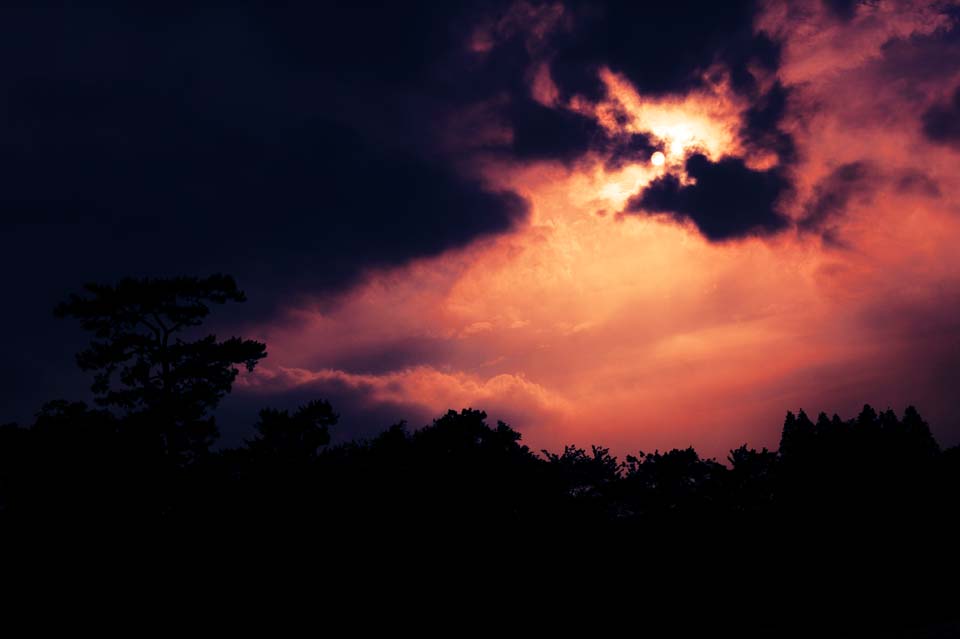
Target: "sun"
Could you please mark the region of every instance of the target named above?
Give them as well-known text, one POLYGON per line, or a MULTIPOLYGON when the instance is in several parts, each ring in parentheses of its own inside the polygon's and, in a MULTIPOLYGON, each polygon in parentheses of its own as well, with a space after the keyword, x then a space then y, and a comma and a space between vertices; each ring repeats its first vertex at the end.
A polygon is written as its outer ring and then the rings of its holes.
POLYGON ((665 161, 665 154, 659 151, 657 151, 652 154, 650 161, 654 166, 659 167, 664 165, 665 161))

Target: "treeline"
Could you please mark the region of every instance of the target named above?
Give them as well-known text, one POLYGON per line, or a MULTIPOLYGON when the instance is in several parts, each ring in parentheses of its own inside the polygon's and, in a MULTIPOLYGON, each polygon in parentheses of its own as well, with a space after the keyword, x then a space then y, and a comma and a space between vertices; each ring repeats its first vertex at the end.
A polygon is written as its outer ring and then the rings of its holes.
POLYGON ((256 417, 251 438, 238 448, 216 450, 218 428, 213 412, 243 367, 251 371, 266 355, 266 345, 237 337, 221 341, 199 329, 214 306, 245 299, 231 277, 125 280, 113 285, 91 285, 56 308, 57 315, 77 320, 93 337, 76 362, 92 375, 95 406, 59 399, 43 406, 30 426, 0 425, 0 533, 53 536, 52 544, 74 543, 89 531, 98 544, 134 543, 140 553, 165 553, 200 565, 221 553, 235 568, 248 570, 255 555, 296 570, 320 556, 326 571, 362 590, 371 575, 414 575, 439 569, 460 580, 481 574, 505 586, 534 575, 568 590, 587 589, 603 603, 614 593, 643 597, 648 612, 671 601, 695 612, 708 605, 749 606, 748 621, 737 621, 737 633, 764 614, 777 637, 799 628, 822 629, 827 619, 846 618, 853 636, 883 636, 886 629, 934 628, 954 632, 958 606, 949 584, 956 574, 960 448, 942 450, 916 410, 877 412, 867 405, 854 419, 787 413, 778 451, 733 448, 725 460, 704 459, 692 448, 617 457, 601 446, 533 452, 509 424, 491 424, 481 410, 450 411, 419 429, 399 422, 372 439, 330 445, 339 417, 327 401, 314 401, 294 411, 264 409, 256 417), (854 607, 854 594, 866 603, 854 607))
POLYGON ((490 425, 480 410, 451 411, 421 429, 396 424, 375 438, 330 446, 330 431, 339 419, 328 402, 315 401, 292 412, 263 409, 252 438, 239 448, 172 455, 159 444, 159 429, 78 403, 56 402, 47 405, 31 427, 0 426, 0 522, 57 521, 82 525, 110 520, 198 523, 291 523, 347 533, 353 528, 390 530, 434 526, 482 530, 544 528, 637 531, 675 530, 709 521, 718 526, 756 526, 791 520, 800 525, 822 522, 862 526, 911 524, 920 528, 951 524, 956 513, 960 473, 960 449, 941 450, 923 419, 910 407, 901 419, 891 411, 878 413, 868 406, 853 420, 821 415, 814 423, 804 412, 787 414, 779 451, 734 448, 724 462, 702 458, 693 448, 629 455, 621 460, 600 446, 536 452, 521 443, 521 435, 505 423, 490 425))
POLYGON ((77 355, 78 366, 92 374, 97 407, 61 400, 45 404, 30 427, 0 426, 0 522, 55 520, 75 523, 120 520, 156 522, 291 522, 324 530, 447 526, 496 530, 506 526, 596 531, 678 530, 710 521, 713 528, 815 522, 898 525, 904 522, 935 528, 953 520, 960 481, 960 450, 942 451, 917 411, 909 407, 901 418, 889 410, 879 414, 867 405, 854 420, 787 414, 778 451, 735 448, 724 462, 701 458, 693 448, 615 457, 603 446, 534 452, 521 443, 521 435, 503 422, 490 426, 482 410, 451 411, 419 430, 397 424, 371 440, 330 446, 330 432, 339 419, 330 403, 316 400, 294 411, 261 410, 251 439, 241 448, 213 451, 218 432, 212 411, 229 391, 241 367, 251 371, 266 355, 266 345, 236 337, 222 341, 198 331, 213 306, 246 300, 231 277, 218 274, 207 278, 125 279, 114 285, 92 284, 54 309, 58 316, 76 319, 93 336, 89 347, 77 355))
MULTIPOLYGON (((319 582, 363 603, 377 584, 393 584, 378 596, 408 611, 429 610, 411 595, 415 577, 433 579, 433 588, 470 609, 461 620, 480 618, 534 593, 514 591, 535 579, 541 592, 567 593, 573 601, 569 610, 552 607, 560 619, 574 618, 584 604, 633 619, 652 637, 652 622, 662 622, 673 637, 693 624, 738 635, 759 628, 764 636, 958 636, 956 582, 960 483, 960 448, 942 450, 916 410, 877 412, 867 405, 854 419, 787 413, 778 450, 734 448, 725 460, 704 459, 692 448, 617 457, 601 446, 533 452, 510 425, 489 423, 481 410, 450 411, 419 429, 396 423, 374 438, 331 446, 339 415, 321 399, 291 411, 264 409, 255 420, 252 436, 239 448, 215 449, 219 430, 213 412, 243 367, 251 371, 266 355, 266 345, 237 337, 221 341, 199 328, 214 306, 245 300, 232 278, 220 275, 201 279, 123 280, 114 285, 91 285, 56 308, 57 315, 77 320, 93 337, 76 362, 91 374, 95 406, 62 399, 45 404, 29 426, 0 425, 0 534, 19 540, 6 546, 7 557, 25 556, 30 545, 132 559, 152 556, 166 563, 179 588, 184 567, 204 567, 217 557, 231 570, 247 575, 258 566, 284 569, 284 583, 319 582), (497 584, 489 597, 473 600, 452 584, 497 584)), ((607 622, 587 617, 592 635, 607 622)))

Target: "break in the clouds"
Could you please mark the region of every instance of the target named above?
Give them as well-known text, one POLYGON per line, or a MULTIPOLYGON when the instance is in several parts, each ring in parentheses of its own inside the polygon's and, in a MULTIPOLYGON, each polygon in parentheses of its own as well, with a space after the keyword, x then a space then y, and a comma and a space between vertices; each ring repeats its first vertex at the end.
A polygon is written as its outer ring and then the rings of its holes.
POLYGON ((771 446, 786 409, 855 411, 860 404, 917 405, 947 442, 960 436, 960 425, 945 422, 960 361, 960 267, 953 248, 960 237, 956 94, 960 79, 956 2, 804 2, 530 2, 364 5, 301 3, 279 9, 168 11, 162 20, 138 10, 31 9, 6 13, 0 45, 6 58, 24 60, 1 78, 0 160, 5 174, 0 204, 10 294, 38 314, 5 315, 5 332, 25 336, 13 358, 24 401, 35 401, 24 380, 54 368, 65 347, 41 348, 59 328, 39 320, 62 294, 88 279, 176 272, 231 271, 255 305, 248 320, 227 323, 268 342, 270 357, 256 374, 242 378, 232 405, 290 404, 319 396, 332 399, 351 435, 406 418, 415 424, 451 407, 477 406, 514 423, 535 446, 603 442, 621 449, 692 444, 714 455, 743 440, 771 446), (55 45, 41 49, 32 34, 43 31, 55 45))

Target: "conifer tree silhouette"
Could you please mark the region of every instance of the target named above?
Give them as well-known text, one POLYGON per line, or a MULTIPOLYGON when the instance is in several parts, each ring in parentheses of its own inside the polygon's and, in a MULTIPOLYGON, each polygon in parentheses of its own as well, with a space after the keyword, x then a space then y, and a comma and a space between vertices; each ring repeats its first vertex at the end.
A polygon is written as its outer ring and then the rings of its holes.
POLYGON ((172 456, 189 458, 206 451, 217 435, 214 419, 208 415, 231 388, 242 364, 249 372, 266 354, 265 344, 235 337, 219 342, 214 335, 185 340, 189 330, 200 326, 211 310, 211 305, 246 301, 232 277, 218 274, 206 278, 180 277, 161 279, 124 279, 115 285, 88 284, 84 287, 89 296, 72 295, 55 309, 56 316, 77 318, 82 327, 95 335, 89 347, 76 355, 81 370, 94 372, 93 391, 100 406, 117 409, 123 414, 125 422, 156 434, 164 451, 172 456))

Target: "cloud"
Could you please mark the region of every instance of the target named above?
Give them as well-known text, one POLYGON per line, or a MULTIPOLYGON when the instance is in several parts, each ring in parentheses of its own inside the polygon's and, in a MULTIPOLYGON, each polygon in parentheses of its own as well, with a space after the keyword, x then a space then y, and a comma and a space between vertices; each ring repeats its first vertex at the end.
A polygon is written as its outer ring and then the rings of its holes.
MULTIPOLYGON (((523 218, 523 203, 509 194, 493 192, 438 154, 419 114, 405 113, 405 96, 390 83, 404 83, 403 92, 420 93, 434 71, 430 57, 411 45, 414 35, 400 25, 416 27, 436 55, 459 45, 433 36, 407 12, 394 12, 402 21, 387 27, 360 8, 339 7, 326 17, 320 9, 297 7, 288 14, 251 15, 239 10, 198 14, 190 19, 174 14, 147 17, 127 8, 108 14, 97 11, 21 11, 4 22, 5 55, 28 61, 0 80, 6 98, 2 110, 0 166, 7 178, 0 200, 0 223, 13 232, 38 221, 49 225, 45 233, 75 235, 94 265, 88 276, 98 275, 119 262, 127 272, 231 270, 262 300, 272 291, 276 277, 295 280, 286 292, 309 287, 322 291, 350 284, 364 269, 442 251, 488 233, 502 232, 523 218), (39 55, 36 42, 11 33, 12 25, 49 36, 49 48, 39 55), (146 19, 163 26, 135 37, 137 24, 146 19), (371 113, 369 100, 375 97, 381 106, 371 113), (73 219, 85 221, 78 231, 73 219)), ((48 257, 71 264, 76 253, 48 257)))
POLYGON ((312 370, 282 367, 272 368, 268 365, 253 375, 246 375, 238 381, 238 390, 249 396, 258 397, 265 403, 280 397, 285 404, 293 398, 301 402, 320 396, 328 397, 334 400, 339 411, 345 414, 347 421, 341 425, 340 441, 361 434, 373 434, 390 423, 405 419, 417 428, 436 416, 437 406, 479 407, 496 413, 500 419, 522 422, 559 414, 570 409, 567 401, 521 375, 500 374, 487 377, 456 371, 445 372, 429 366, 405 368, 379 374, 358 374, 336 369, 312 370), (357 424, 357 414, 368 416, 383 415, 379 424, 357 424))
POLYGON ((508 111, 512 134, 510 149, 511 153, 520 159, 548 159, 569 162, 580 157, 589 150, 602 144, 605 138, 603 128, 594 120, 581 114, 564 109, 559 109, 543 105, 533 100, 520 98, 515 100, 508 111))
POLYGON ((474 405, 519 427, 533 447, 602 443, 621 451, 692 444, 714 456, 741 442, 773 446, 786 408, 852 413, 865 401, 897 407, 916 402, 945 442, 956 442, 960 424, 950 423, 950 383, 960 372, 955 323, 960 277, 955 248, 960 235, 956 148, 924 134, 925 115, 953 107, 944 90, 958 84, 956 10, 941 2, 829 3, 803 0, 789 3, 408 3, 386 6, 296 4, 283 11, 175 12, 158 19, 128 7, 102 13, 21 11, 0 22, 0 51, 23 62, 2 78, 1 163, 8 178, 0 195, 11 236, 0 264, 9 277, 8 297, 38 314, 7 314, 4 333, 18 336, 9 367, 34 374, 32 361, 59 362, 76 338, 44 323, 47 309, 81 280, 212 269, 234 272, 257 307, 247 321, 223 322, 212 329, 266 340, 271 358, 231 396, 220 427, 229 438, 251 423, 256 408, 330 397, 343 416, 340 436, 367 435, 402 417, 418 425, 450 408, 474 405), (665 153, 662 168, 649 163, 652 151, 665 153))
MULTIPOLYGON (((506 232, 525 218, 519 199, 478 181, 471 152, 495 148, 521 161, 554 160, 569 163, 593 152, 607 155, 612 168, 646 159, 659 143, 645 131, 614 132, 569 105, 571 86, 558 86, 554 77, 570 66, 591 69, 591 83, 600 61, 650 78, 658 91, 703 81, 698 75, 716 60, 733 61, 725 33, 751 43, 749 6, 656 9, 657 28, 645 17, 641 42, 632 38, 623 20, 639 16, 630 3, 613 3, 598 15, 583 4, 504 2, 475 7, 409 3, 402 8, 294 4, 282 12, 250 8, 184 14, 176 11, 150 15, 120 4, 100 10, 9 10, 1 32, 5 56, 27 61, 0 80, 4 93, 1 166, 8 178, 0 200, 0 224, 14 236, 2 266, 26 262, 40 238, 58 249, 47 254, 45 290, 62 290, 61 282, 177 272, 231 271, 243 282, 258 313, 271 313, 295 296, 322 294, 351 285, 367 271, 458 247, 487 235, 506 232), (681 28, 693 8, 710 17, 698 26, 709 39, 685 38, 683 47, 660 34, 681 28), (686 50, 691 40, 698 43, 695 57, 663 56, 664 52, 686 50), (457 128, 463 113, 478 112, 477 127, 457 128), (631 42, 658 55, 649 59, 628 50, 631 42), (480 24, 487 44, 472 48, 480 24), (537 78, 546 93, 533 91, 537 78)), ((758 49, 744 58, 776 61, 758 49)), ((33 303, 48 307, 53 291, 33 303)), ((17 295, 33 295, 23 285, 17 295)))
MULTIPOLYGON (((782 3, 766 4, 753 25, 781 45, 778 66, 753 65, 754 88, 737 87, 723 58, 713 73, 687 75, 668 92, 656 92, 615 64, 593 68, 599 90, 574 97, 560 46, 575 41, 580 5, 571 8, 571 32, 561 25, 530 47, 519 37, 524 63, 522 96, 574 126, 571 147, 513 154, 510 136, 483 148, 472 167, 493 191, 515 192, 530 204, 525 222, 443 253, 372 272, 353 288, 245 331, 270 343, 271 367, 305 371, 301 377, 281 376, 251 396, 263 401, 295 391, 303 397, 339 395, 343 414, 378 405, 420 423, 464 401, 514 423, 535 448, 603 442, 619 451, 693 444, 710 456, 742 442, 773 447, 786 409, 851 413, 868 401, 883 407, 916 403, 945 443, 957 441, 960 425, 951 421, 949 382, 960 370, 954 317, 960 293, 960 269, 953 254, 960 234, 960 190, 952 147, 933 143, 922 134, 923 112, 943 100, 943 86, 956 86, 954 67, 937 62, 950 50, 951 27, 939 9, 916 5, 899 12, 892 4, 858 6, 846 20, 817 0, 785 9, 782 3), (638 207, 645 197, 658 214, 602 215, 638 207), (649 164, 651 150, 665 152, 664 167, 649 164)), ((506 99, 476 111, 514 132, 506 99)), ((496 57, 505 35, 482 54, 496 57)))
MULTIPOLYGON (((569 164, 590 153, 608 153, 614 166, 621 164, 621 154, 636 159, 641 152, 647 156, 657 148, 649 132, 630 128, 634 138, 625 137, 589 112, 588 104, 599 105, 610 99, 611 75, 622 79, 619 83, 649 98, 710 90, 721 82, 750 108, 742 134, 745 143, 789 161, 793 152, 790 134, 778 128, 787 91, 774 79, 780 56, 779 44, 765 33, 752 30, 755 2, 726 3, 684 2, 645 6, 627 2, 578 2, 538 5, 518 1, 497 20, 483 23, 470 42, 482 74, 473 78, 492 92, 496 86, 505 99, 495 111, 511 135, 495 143, 521 160, 554 160, 569 164), (495 74, 500 82, 487 81, 495 74)), ((629 118, 628 112, 609 113, 614 118, 629 118)))
POLYGON ((863 0, 823 0, 823 4, 838 18, 843 21, 848 22, 855 17, 858 5, 864 3, 863 0))
POLYGON ((858 193, 868 189, 864 189, 866 183, 872 175, 869 167, 865 162, 859 161, 844 164, 838 167, 816 185, 812 199, 806 203, 803 217, 800 221, 800 227, 806 230, 824 231, 833 222, 835 217, 843 213, 849 201, 858 193))
POLYGON ((789 91, 779 81, 775 81, 767 91, 757 95, 744 114, 744 120, 740 133, 747 147, 754 153, 766 151, 774 153, 781 164, 788 164, 796 160, 796 150, 793 136, 780 128, 781 122, 786 112, 789 91))
POLYGON ((656 179, 628 201, 624 212, 667 213, 680 219, 692 221, 707 238, 718 242, 753 234, 767 234, 781 230, 787 226, 786 220, 776 210, 776 201, 789 186, 777 169, 758 171, 749 169, 740 158, 726 157, 714 163, 702 154, 694 154, 686 160, 685 171, 692 183, 684 184, 677 175, 670 173, 656 179))
MULTIPOLYGON (((0 79, 0 170, 5 175, 0 194, 0 230, 5 240, 0 269, 9 274, 5 295, 25 311, 0 320, 4 333, 23 336, 24 350, 10 354, 12 366, 27 367, 32 359, 62 358, 65 326, 50 319, 50 310, 61 297, 86 281, 135 276, 230 272, 237 277, 251 300, 243 312, 265 318, 297 300, 345 289, 361 279, 366 271, 453 249, 524 223, 528 208, 519 196, 485 185, 439 138, 460 107, 501 88, 493 70, 468 73, 472 59, 463 46, 478 13, 469 7, 420 3, 378 7, 323 3, 294 3, 279 9, 239 7, 182 12, 174 8, 147 13, 122 2, 93 7, 0 9, 0 52, 20 62, 0 79)), ((51 394, 77 393, 77 387, 40 387, 32 393, 17 393, 15 413, 26 419, 51 394)))
POLYGON ((642 92, 658 93, 683 92, 702 85, 704 72, 718 61, 730 69, 736 89, 748 92, 754 89, 756 79, 751 69, 775 69, 778 63, 779 46, 764 34, 755 32, 752 27, 755 3, 751 1, 723 2, 682 1, 670 3, 642 4, 631 2, 572 2, 571 9, 573 27, 557 45, 552 70, 563 95, 582 94, 596 100, 602 95, 603 87, 596 73, 603 66, 625 76, 642 92))
POLYGON ((937 143, 960 146, 960 86, 955 91, 950 101, 932 106, 923 114, 922 122, 924 135, 929 139, 937 143))

